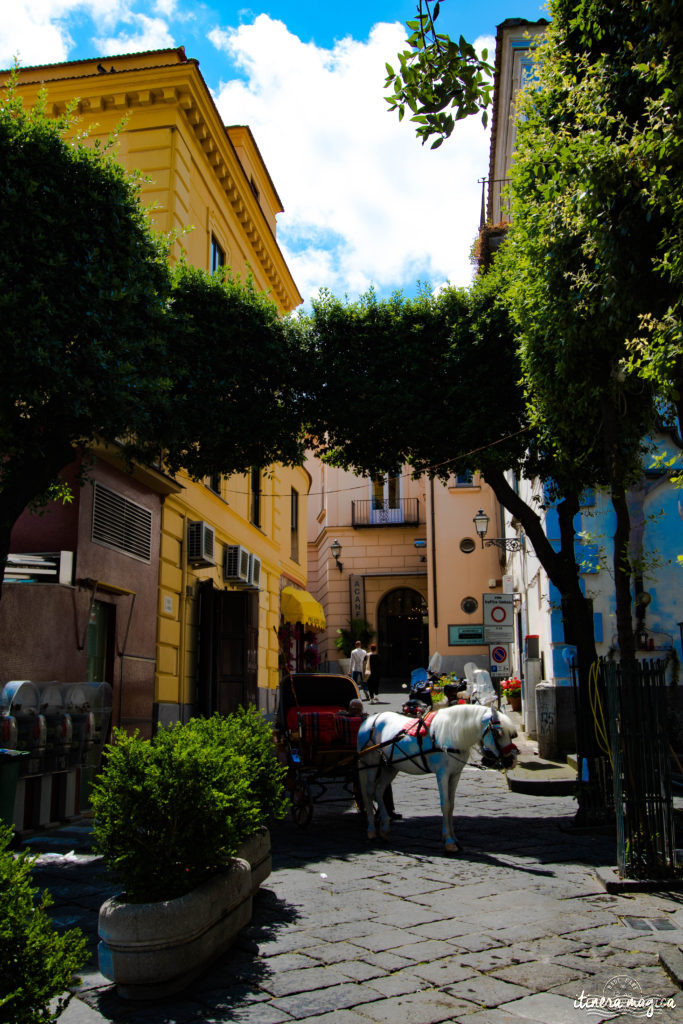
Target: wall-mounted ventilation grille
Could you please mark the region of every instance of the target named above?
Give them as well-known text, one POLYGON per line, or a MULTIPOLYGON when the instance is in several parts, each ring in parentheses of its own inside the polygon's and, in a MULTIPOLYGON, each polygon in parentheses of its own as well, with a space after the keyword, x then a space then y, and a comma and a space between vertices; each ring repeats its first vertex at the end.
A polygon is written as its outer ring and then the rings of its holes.
POLYGON ((95 481, 94 486, 92 528, 92 541, 113 548, 133 557, 149 562, 151 558, 152 512, 95 481))

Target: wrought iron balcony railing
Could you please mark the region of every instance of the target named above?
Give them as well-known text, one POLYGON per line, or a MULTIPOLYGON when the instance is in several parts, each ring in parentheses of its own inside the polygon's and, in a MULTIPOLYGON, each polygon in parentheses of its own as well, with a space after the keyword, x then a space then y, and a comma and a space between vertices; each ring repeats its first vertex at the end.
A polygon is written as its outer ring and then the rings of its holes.
POLYGON ((354 528, 362 527, 407 525, 414 526, 419 524, 419 498, 406 498, 404 499, 378 501, 373 499, 369 500, 352 501, 352 524, 354 528))

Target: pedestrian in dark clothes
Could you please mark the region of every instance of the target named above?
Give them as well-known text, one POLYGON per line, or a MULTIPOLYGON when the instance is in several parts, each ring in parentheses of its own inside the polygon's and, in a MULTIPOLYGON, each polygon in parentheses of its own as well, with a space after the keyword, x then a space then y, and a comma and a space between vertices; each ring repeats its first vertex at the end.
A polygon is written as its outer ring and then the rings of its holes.
POLYGON ((369 675, 366 681, 366 685, 370 698, 370 703, 374 704, 378 703, 379 688, 382 674, 382 662, 377 650, 376 644, 372 643, 367 657, 367 661, 369 669, 369 675))

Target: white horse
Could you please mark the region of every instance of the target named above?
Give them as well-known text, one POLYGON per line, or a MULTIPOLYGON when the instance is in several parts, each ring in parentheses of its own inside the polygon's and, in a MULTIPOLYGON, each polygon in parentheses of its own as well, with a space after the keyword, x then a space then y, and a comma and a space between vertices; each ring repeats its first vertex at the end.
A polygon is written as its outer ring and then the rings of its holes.
POLYGON ((360 787, 367 820, 367 839, 376 839, 374 800, 378 806, 380 836, 388 838, 390 821, 383 799, 384 791, 400 771, 412 774, 434 773, 437 777, 443 818, 442 835, 446 853, 460 853, 460 845, 453 830, 453 807, 456 788, 472 747, 479 742, 485 767, 509 768, 514 766, 518 749, 511 740, 517 735, 513 722, 505 715, 482 705, 454 705, 437 711, 429 723, 420 722, 415 736, 408 734, 407 729, 415 730, 414 721, 396 713, 386 712, 370 716, 362 723, 358 736, 359 771, 360 787))

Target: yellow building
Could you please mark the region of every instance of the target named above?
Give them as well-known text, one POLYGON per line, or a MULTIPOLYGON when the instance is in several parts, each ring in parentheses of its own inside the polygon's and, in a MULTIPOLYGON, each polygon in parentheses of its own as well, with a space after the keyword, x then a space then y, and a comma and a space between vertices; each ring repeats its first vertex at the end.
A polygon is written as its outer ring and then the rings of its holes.
MULTIPOLYGON (((188 717, 193 710, 227 712, 249 699, 270 710, 278 681, 278 647, 276 631, 281 619, 281 590, 288 585, 300 591, 306 584, 306 501, 311 479, 305 469, 276 467, 228 478, 212 477, 199 484, 180 474, 180 488, 162 501, 154 719, 163 723, 188 717)), ((119 134, 117 157, 128 170, 140 170, 147 178, 142 187, 142 202, 152 206, 155 228, 178 233, 171 256, 212 271, 224 264, 243 279, 251 273, 259 290, 268 292, 282 314, 293 310, 302 300, 276 240, 276 215, 284 209, 248 126, 224 126, 197 64, 181 48, 20 69, 19 86, 25 105, 33 104, 42 86, 47 90, 47 112, 58 116, 76 98, 81 122, 91 138, 106 138, 125 120, 119 134)))
POLYGON ((407 681, 412 668, 425 668, 435 651, 442 656, 442 671, 463 674, 467 661, 488 669, 491 653, 484 634, 484 595, 502 590, 501 551, 482 547, 473 519, 482 507, 493 522, 498 522, 498 505, 492 492, 476 473, 453 477, 446 482, 412 478, 409 468, 399 475, 371 480, 311 458, 306 464, 312 476, 308 531, 309 589, 324 608, 328 626, 320 646, 321 668, 334 670, 348 668, 334 642, 339 628, 348 628, 350 619, 365 619, 372 630, 382 662, 384 685, 390 688, 407 681))

